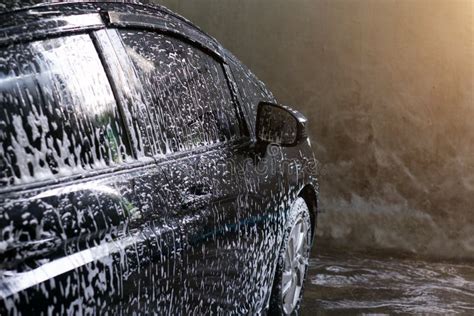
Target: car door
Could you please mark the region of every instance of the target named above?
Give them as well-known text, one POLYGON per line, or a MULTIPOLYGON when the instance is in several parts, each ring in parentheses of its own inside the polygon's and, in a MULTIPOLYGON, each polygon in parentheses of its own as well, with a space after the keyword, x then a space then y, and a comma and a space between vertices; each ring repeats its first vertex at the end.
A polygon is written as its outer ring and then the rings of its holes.
POLYGON ((165 174, 170 192, 176 203, 170 204, 170 216, 181 229, 180 244, 183 248, 179 255, 184 294, 181 308, 198 312, 209 310, 237 310, 250 312, 261 307, 270 287, 273 251, 278 240, 278 219, 265 213, 264 206, 279 195, 271 189, 281 173, 271 168, 277 166, 278 153, 268 155, 257 151, 250 138, 227 78, 223 61, 182 38, 173 37, 144 29, 110 29, 101 35, 113 45, 115 54, 127 56, 128 62, 121 68, 133 66, 129 70, 139 83, 137 89, 147 110, 148 130, 146 138, 153 148, 158 167, 165 174))
POLYGON ((84 33, 1 47, 0 130, 0 314, 56 314, 97 313, 128 314, 138 311, 168 313, 172 307, 180 305, 182 284, 180 261, 181 247, 181 229, 169 209, 175 200, 164 173, 155 163, 147 137, 147 125, 137 119, 142 117, 139 106, 133 113, 117 87, 118 80, 122 79, 120 89, 135 89, 118 68, 112 73, 103 59, 110 57, 104 47, 99 45, 101 55, 96 51, 97 37, 84 33))

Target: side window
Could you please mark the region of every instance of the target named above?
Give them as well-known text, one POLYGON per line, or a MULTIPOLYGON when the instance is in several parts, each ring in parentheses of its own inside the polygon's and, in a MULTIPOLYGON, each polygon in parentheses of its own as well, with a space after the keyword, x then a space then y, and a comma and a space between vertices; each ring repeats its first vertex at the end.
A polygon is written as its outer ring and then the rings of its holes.
POLYGON ((174 38, 152 32, 138 31, 120 31, 121 37, 143 87, 143 91, 149 109, 150 119, 154 128, 154 142, 158 145, 157 154, 163 154, 190 149, 237 138, 240 134, 236 111, 222 65, 207 54, 184 42, 174 38))
POLYGON ((14 45, 0 50, 0 187, 5 186, 73 175, 91 170, 103 169, 129 159, 130 149, 120 120, 116 103, 110 86, 92 41, 87 34, 14 45))

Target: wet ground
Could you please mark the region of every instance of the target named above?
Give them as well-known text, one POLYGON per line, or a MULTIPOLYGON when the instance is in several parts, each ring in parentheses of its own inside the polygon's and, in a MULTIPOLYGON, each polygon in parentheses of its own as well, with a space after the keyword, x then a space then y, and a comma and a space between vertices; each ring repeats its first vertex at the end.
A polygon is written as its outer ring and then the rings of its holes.
POLYGON ((427 262, 410 259, 399 259, 381 256, 354 254, 334 254, 324 253, 314 255, 310 262, 309 274, 305 286, 304 303, 302 307, 302 315, 337 315, 346 314, 350 315, 419 314, 437 314, 441 315, 452 314, 474 315, 474 263, 451 263, 427 262))

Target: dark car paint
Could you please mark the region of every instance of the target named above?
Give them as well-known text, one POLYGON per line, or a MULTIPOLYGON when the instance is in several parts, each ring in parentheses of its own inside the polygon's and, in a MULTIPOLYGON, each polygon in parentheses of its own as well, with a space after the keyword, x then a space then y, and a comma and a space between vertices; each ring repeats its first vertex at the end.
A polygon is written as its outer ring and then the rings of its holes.
POLYGON ((90 33, 99 52, 120 109, 132 113, 125 115, 134 160, 112 168, 24 185, 0 188, 0 314, 124 313, 163 313, 182 314, 218 312, 245 314, 263 312, 268 302, 287 212, 297 196, 303 194, 314 213, 312 220, 315 225, 318 186, 315 175, 308 166, 314 158, 308 141, 286 148, 269 145, 262 150, 256 142, 255 131, 256 109, 260 101, 276 102, 270 92, 234 57, 211 38, 185 20, 162 8, 133 4, 99 3, 52 4, 17 10, 0 16, 0 46, 75 33, 90 33), (120 85, 133 85, 117 65, 122 60, 113 60, 111 46, 103 40, 106 28, 127 28, 152 30, 171 35, 198 46, 222 61, 247 134, 236 140, 164 156, 152 156, 145 149, 147 140, 140 139, 138 129, 146 127, 130 94, 123 93, 120 85))

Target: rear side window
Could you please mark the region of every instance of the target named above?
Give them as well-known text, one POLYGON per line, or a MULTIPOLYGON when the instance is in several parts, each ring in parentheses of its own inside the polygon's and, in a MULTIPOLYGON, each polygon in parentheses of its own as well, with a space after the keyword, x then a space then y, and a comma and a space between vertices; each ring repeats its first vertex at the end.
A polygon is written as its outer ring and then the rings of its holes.
POLYGON ((91 39, 88 35, 73 36, 10 46, 0 51, 0 186, 20 184, 72 175, 88 171, 106 168, 129 159, 130 152, 111 88, 91 39))
POLYGON ((210 56, 189 44, 174 38, 152 32, 136 31, 120 31, 121 37, 143 87, 145 97, 154 131, 153 142, 156 146, 155 154, 165 154, 171 152, 181 151, 238 138, 240 134, 236 111, 222 65, 210 56))

